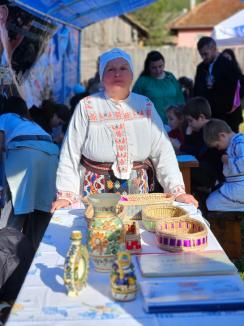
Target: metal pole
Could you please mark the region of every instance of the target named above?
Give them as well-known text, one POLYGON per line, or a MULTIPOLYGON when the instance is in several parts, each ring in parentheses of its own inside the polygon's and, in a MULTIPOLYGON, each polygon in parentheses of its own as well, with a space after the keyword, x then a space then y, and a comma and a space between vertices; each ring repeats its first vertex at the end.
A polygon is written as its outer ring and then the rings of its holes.
POLYGON ((81 36, 82 31, 80 30, 78 30, 78 60, 77 75, 77 83, 80 83, 81 77, 81 53, 82 45, 81 47, 82 39, 82 34, 81 36))

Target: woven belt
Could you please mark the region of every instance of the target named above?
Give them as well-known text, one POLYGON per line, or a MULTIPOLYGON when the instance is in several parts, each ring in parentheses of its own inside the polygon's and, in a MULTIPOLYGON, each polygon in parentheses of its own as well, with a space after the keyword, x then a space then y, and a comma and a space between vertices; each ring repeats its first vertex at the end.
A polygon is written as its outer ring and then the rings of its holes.
POLYGON ((13 141, 18 141, 16 142, 21 141, 30 140, 45 141, 52 142, 52 140, 50 136, 46 135, 19 135, 21 136, 17 136, 10 140, 13 141))
MULTIPOLYGON (((107 162, 99 162, 93 161, 89 159, 82 155, 80 163, 88 170, 94 173, 100 174, 103 175, 107 175, 113 173, 112 168, 113 163, 107 162)), ((154 167, 152 163, 149 159, 144 160, 146 161, 140 162, 134 162, 133 165, 133 170, 138 170, 143 169, 147 171, 148 177, 148 182, 150 191, 154 190, 154 180, 155 172, 154 167)))

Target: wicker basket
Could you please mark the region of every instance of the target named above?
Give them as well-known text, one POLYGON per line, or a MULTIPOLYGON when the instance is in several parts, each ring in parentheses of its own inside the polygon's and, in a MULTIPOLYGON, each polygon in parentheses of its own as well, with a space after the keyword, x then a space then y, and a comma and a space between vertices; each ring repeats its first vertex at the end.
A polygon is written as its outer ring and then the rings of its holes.
POLYGON ((143 207, 142 214, 142 221, 145 228, 147 230, 151 232, 155 232, 157 222, 165 219, 170 218, 175 219, 173 218, 178 218, 189 217, 188 213, 184 209, 180 207, 174 206, 171 204, 167 204, 169 205, 151 205, 144 208, 143 207))
POLYGON ((156 240, 158 247, 164 250, 176 252, 185 251, 191 251, 204 249, 207 245, 208 241, 207 227, 203 223, 197 220, 191 218, 187 218, 183 218, 175 219, 167 219, 163 221, 158 222, 156 226, 156 240))
POLYGON ((149 205, 164 204, 170 204, 172 203, 174 199, 173 195, 166 193, 153 193, 151 194, 136 194, 126 195, 122 196, 118 204, 118 207, 121 212, 121 217, 122 219, 126 219, 141 220, 142 216, 141 214, 143 208, 149 205))

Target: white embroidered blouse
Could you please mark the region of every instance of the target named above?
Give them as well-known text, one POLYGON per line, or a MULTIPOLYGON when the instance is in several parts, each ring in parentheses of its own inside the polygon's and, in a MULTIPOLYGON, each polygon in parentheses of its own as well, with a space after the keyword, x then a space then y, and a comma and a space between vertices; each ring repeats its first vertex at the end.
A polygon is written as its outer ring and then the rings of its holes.
POLYGON ((80 101, 75 110, 63 142, 57 174, 57 187, 58 193, 57 198, 68 199, 71 203, 79 198, 81 182, 84 172, 80 167, 80 160, 82 155, 91 160, 99 162, 113 162, 112 169, 116 177, 120 179, 129 179, 134 161, 143 161, 148 158, 151 159, 156 170, 157 177, 165 192, 169 192, 175 195, 185 193, 183 180, 172 145, 164 129, 163 124, 152 103, 149 99, 141 95, 131 93, 127 99, 119 101, 115 101, 109 98, 104 91, 90 96, 89 96, 80 101))

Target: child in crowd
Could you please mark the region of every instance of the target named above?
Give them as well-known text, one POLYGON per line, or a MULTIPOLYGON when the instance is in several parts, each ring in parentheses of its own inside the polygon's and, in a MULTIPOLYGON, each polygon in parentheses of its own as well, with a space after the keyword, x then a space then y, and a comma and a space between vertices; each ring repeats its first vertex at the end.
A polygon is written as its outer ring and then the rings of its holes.
POLYGON ((200 207, 203 211, 205 208, 205 200, 204 196, 210 192, 216 184, 216 181, 220 181, 223 179, 222 170, 221 154, 216 149, 208 148, 204 142, 203 135, 203 127, 211 118, 211 109, 207 100, 202 97, 194 97, 188 101, 183 110, 188 124, 186 131, 184 143, 176 148, 181 152, 195 156, 199 162, 199 167, 191 169, 191 184, 193 192, 200 202, 200 207))
POLYGON ((168 121, 168 125, 169 125, 171 129, 168 133, 169 136, 172 144, 177 154, 179 153, 179 147, 184 141, 185 136, 186 122, 183 110, 183 106, 169 106, 166 110, 166 114, 168 121))
POLYGON ((36 107, 32 107, 29 111, 32 120, 42 127, 45 131, 51 135, 53 140, 57 145, 61 146, 71 115, 71 111, 69 109, 66 105, 56 103, 51 100, 44 100, 40 108, 36 107))
POLYGON ((226 150, 225 154, 222 155, 223 169, 223 173, 225 177, 225 180, 222 186, 217 190, 211 193, 207 199, 206 204, 208 209, 212 211, 220 210, 223 211, 244 211, 244 200, 243 196, 244 190, 244 135, 239 133, 234 133, 225 121, 213 119, 205 124, 203 131, 204 140, 209 147, 214 147, 220 150, 226 150))
POLYGON ((71 113, 69 109, 66 105, 60 104, 54 104, 54 109, 53 114, 50 120, 51 134, 53 140, 57 145, 61 146, 70 118, 71 117, 71 113))
POLYGON ((186 102, 191 98, 193 97, 193 80, 185 76, 183 76, 179 78, 178 81, 180 85, 186 102))

